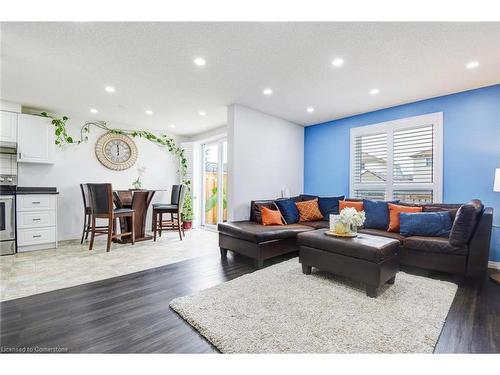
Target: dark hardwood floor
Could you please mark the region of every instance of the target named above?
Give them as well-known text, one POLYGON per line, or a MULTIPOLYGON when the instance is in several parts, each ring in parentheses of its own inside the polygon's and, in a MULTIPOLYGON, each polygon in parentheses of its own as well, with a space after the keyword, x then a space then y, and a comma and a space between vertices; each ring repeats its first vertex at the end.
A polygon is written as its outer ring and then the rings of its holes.
MULTIPOLYGON (((0 343, 2 352, 31 350, 36 351, 117 353, 144 352, 179 353, 213 353, 218 351, 168 307, 170 301, 174 298, 192 293, 254 271, 251 261, 243 257, 229 255, 227 261, 221 261, 219 254, 214 254, 128 275, 4 302, 0 304, 0 343)), ((427 275, 460 282, 460 286, 435 350, 439 353, 453 352, 496 353, 500 352, 500 287, 487 280, 477 284, 466 284, 455 278, 441 274, 427 275)), ((288 257, 276 258, 272 263, 282 261, 288 257)), ((418 274, 426 274, 422 271, 405 269, 418 274)))

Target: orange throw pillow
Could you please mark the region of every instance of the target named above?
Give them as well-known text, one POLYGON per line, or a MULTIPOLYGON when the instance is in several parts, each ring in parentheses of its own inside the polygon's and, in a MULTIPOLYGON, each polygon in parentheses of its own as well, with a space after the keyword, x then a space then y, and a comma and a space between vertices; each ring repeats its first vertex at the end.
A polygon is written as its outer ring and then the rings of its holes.
POLYGON ((339 203, 339 212, 343 211, 342 210, 342 209, 350 207, 354 208, 359 212, 363 211, 363 202, 361 201, 350 201, 340 200, 339 203))
POLYGON ((263 206, 260 207, 261 211, 262 223, 264 225, 283 225, 282 217, 280 211, 278 210, 273 210, 263 206))
POLYGON ((389 223, 388 232, 400 232, 400 224, 399 213, 403 212, 410 213, 422 212, 423 208, 421 207, 412 207, 399 205, 388 203, 389 213, 389 219, 390 219, 389 223))
POLYGON ((315 221, 319 220, 323 220, 323 215, 319 208, 318 202, 318 198, 314 199, 295 203, 299 212, 299 222, 315 221))

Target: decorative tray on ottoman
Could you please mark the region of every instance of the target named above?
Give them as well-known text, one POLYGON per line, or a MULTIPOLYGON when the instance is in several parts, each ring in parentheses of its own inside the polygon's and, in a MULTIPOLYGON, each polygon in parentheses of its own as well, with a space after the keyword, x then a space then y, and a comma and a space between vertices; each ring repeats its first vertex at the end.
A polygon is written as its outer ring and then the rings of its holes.
POLYGON ((326 231, 325 234, 326 235, 334 237, 352 238, 357 237, 358 234, 356 233, 347 233, 339 234, 333 231, 326 231))

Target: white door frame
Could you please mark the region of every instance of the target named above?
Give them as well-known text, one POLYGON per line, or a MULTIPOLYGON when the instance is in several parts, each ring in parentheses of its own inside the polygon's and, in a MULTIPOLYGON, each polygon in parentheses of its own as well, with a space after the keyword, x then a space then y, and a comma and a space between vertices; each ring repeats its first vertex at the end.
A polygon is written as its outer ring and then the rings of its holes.
POLYGON ((223 143, 228 141, 226 135, 224 137, 209 141, 206 142, 201 145, 201 162, 202 166, 201 171, 201 200, 201 225, 212 229, 216 229, 216 224, 205 224, 205 219, 205 151, 206 147, 216 144, 218 156, 217 161, 217 205, 217 223, 223 222, 223 179, 224 175, 223 170, 224 165, 223 158, 223 143))

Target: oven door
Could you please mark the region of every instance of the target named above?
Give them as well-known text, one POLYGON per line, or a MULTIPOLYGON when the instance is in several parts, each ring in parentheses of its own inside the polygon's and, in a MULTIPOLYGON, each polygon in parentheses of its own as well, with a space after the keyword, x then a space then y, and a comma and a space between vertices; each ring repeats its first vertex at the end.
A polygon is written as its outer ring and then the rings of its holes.
POLYGON ((0 241, 15 241, 15 227, 14 196, 0 196, 0 241))

